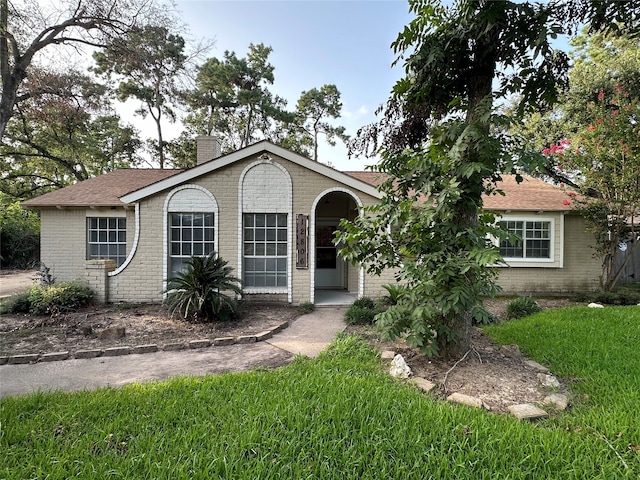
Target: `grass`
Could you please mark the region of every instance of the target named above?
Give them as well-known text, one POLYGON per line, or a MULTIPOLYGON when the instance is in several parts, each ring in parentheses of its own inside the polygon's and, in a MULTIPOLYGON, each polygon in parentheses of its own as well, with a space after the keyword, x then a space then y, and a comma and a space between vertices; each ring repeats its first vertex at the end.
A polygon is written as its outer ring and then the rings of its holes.
POLYGON ((574 410, 534 424, 465 407, 450 405, 392 379, 382 371, 378 355, 356 337, 342 336, 316 360, 299 357, 291 365, 277 370, 175 380, 92 392, 44 394, 4 399, 0 405, 0 478, 112 478, 345 479, 392 478, 403 479, 636 479, 640 474, 640 455, 628 446, 640 444, 638 382, 629 372, 640 371, 637 345, 640 328, 638 313, 622 309, 572 309, 555 316, 547 313, 486 330, 510 344, 517 337, 523 349, 549 365, 557 374, 581 378, 576 395, 590 395, 574 410), (625 331, 617 343, 615 332, 625 331))

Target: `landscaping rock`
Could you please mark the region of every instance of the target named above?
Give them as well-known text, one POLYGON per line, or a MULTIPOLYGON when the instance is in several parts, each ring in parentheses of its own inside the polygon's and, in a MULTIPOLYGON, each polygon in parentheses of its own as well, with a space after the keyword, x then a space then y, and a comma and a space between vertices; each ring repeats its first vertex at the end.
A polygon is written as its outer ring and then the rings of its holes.
POLYGON ((243 336, 240 336, 236 338, 236 343, 241 344, 256 343, 257 339, 255 335, 247 335, 243 336))
POLYGON ((589 303, 588 306, 590 308, 604 308, 604 306, 600 304, 592 302, 593 303, 589 303))
POLYGON ((187 347, 186 343, 178 342, 174 342, 176 343, 169 343, 164 345, 163 347, 163 351, 174 351, 183 350, 187 348, 187 347))
POLYGON ((258 342, 266 340, 273 337, 273 332, 269 330, 267 330, 256 334, 256 339, 258 342))
POLYGON ((64 351, 60 352, 54 352, 45 354, 41 356, 40 361, 45 362, 58 361, 65 360, 70 357, 68 356, 70 355, 68 351, 64 351))
POLYGON ((401 354, 396 354, 391 363, 390 374, 392 377, 405 379, 410 377, 412 374, 410 367, 406 363, 401 354))
POLYGON ((386 350, 381 353, 381 359, 384 361, 388 361, 392 360, 395 356, 395 352, 393 351, 386 350))
POLYGON ((488 408, 480 398, 475 397, 463 394, 457 392, 452 394, 447 397, 447 401, 454 403, 457 403, 473 407, 488 409, 488 408))
POLYGON ((9 356, 0 356, 0 365, 4 365, 8 363, 9 356))
POLYGON ((80 359, 93 358, 98 357, 102 355, 102 350, 96 349, 91 349, 87 350, 77 350, 74 356, 76 359, 80 359))
POLYGON ((436 384, 425 379, 421 377, 415 377, 410 381, 427 393, 433 390, 437 386, 436 384))
POLYGON ((126 332, 124 327, 109 327, 102 331, 98 335, 99 340, 116 340, 124 337, 126 332))
POLYGON ((522 404, 518 405, 514 405, 507 407, 510 413, 519 419, 524 419, 531 420, 548 417, 548 413, 532 404, 522 404))
POLYGON ((546 367, 532 360, 526 359, 523 362, 525 366, 526 366, 541 373, 549 373, 549 369, 546 367))
POLYGON ((146 345, 138 345, 133 347, 131 351, 131 353, 136 354, 142 354, 156 352, 158 351, 158 346, 155 344, 148 344, 146 345))
POLYGON ((211 345, 211 341, 206 339, 202 339, 204 340, 193 340, 189 342, 189 348, 193 349, 210 347, 211 345))
POLYGON ((554 393, 549 395, 544 399, 543 403, 546 405, 552 405, 555 409, 560 410, 565 410, 568 404, 568 399, 566 395, 558 393, 554 393))
POLYGON ((120 356, 127 355, 131 353, 131 351, 130 347, 111 347, 113 348, 108 348, 104 350, 103 355, 106 356, 120 356))
POLYGON ((514 344, 510 345, 502 345, 499 350, 502 354, 508 357, 517 358, 521 358, 522 355, 518 345, 514 344))
POLYGON ((20 355, 15 355, 8 357, 8 365, 26 364, 33 363, 37 362, 39 355, 37 354, 24 354, 20 355))
POLYGON ((218 346, 223 346, 232 345, 236 343, 236 341, 235 337, 218 337, 220 338, 215 338, 213 341, 213 345, 218 346))
POLYGON ((557 388, 561 387, 559 382, 555 376, 549 374, 539 373, 537 377, 541 385, 542 386, 548 388, 557 388))

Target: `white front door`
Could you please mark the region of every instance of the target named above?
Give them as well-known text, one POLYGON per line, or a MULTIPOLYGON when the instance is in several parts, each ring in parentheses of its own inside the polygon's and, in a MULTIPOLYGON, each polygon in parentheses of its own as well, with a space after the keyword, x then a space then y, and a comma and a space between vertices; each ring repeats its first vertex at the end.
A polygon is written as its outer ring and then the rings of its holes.
POLYGON ((334 233, 338 227, 338 220, 329 221, 321 220, 316 224, 315 241, 315 284, 316 288, 344 288, 343 279, 343 263, 337 253, 337 248, 332 242, 334 233))

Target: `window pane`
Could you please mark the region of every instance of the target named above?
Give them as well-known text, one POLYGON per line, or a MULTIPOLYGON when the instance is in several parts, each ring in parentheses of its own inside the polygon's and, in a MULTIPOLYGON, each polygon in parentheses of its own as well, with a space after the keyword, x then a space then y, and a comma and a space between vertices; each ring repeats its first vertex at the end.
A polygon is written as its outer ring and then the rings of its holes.
POLYGON ((246 241, 250 241, 254 240, 254 233, 253 229, 247 228, 245 228, 244 231, 244 240, 246 241))
POLYGON ((103 229, 103 230, 107 228, 107 218, 100 218, 98 222, 98 228, 103 229))
POLYGON ((268 272, 274 272, 276 269, 276 259, 274 258, 267 258, 265 261, 265 270, 268 272))
POLYGON ((270 243, 266 245, 266 255, 269 256, 275 256, 276 254, 276 244, 272 243, 270 243))
POLYGON ((264 241, 265 239, 265 230, 261 229, 259 229, 255 231, 255 240, 258 241, 264 241))
POLYGON ((120 243, 126 243, 126 231, 119 231, 118 233, 118 237, 117 241, 120 243))
POLYGON ((206 243, 204 249, 204 255, 208 255, 214 251, 214 247, 212 243, 206 243))
POLYGON ((266 220, 266 225, 269 227, 275 227, 276 225, 276 215, 274 214, 268 214, 266 220))
POLYGON ((94 230, 97 229, 98 225, 98 219, 96 218, 91 218, 89 221, 89 228, 94 230))
POLYGON ((254 255, 254 245, 251 243, 245 243, 244 248, 244 254, 247 255, 254 255))
POLYGON ((276 233, 275 229, 268 229, 266 232, 266 240, 272 242, 276 240, 276 233))
POLYGON ((287 240, 287 231, 282 229, 279 229, 277 233, 277 240, 282 242, 287 240))
POLYGON ((203 254, 203 244, 201 243, 195 243, 193 246, 193 255, 196 256, 202 256, 203 254))
POLYGON ((109 218, 108 221, 108 228, 111 229, 116 229, 116 226, 117 222, 115 218, 109 218))
POLYGON ((261 214, 256 214, 255 217, 255 226, 258 227, 264 227, 265 225, 265 215, 261 214))
POLYGON ((262 243, 257 243, 259 244, 255 244, 255 255, 265 255, 265 245, 262 243))
POLYGON ((179 241, 180 239, 180 229, 174 228, 172 228, 171 231, 171 241, 179 241))
POLYGON ((117 233, 114 229, 113 231, 108 231, 108 242, 113 243, 115 243, 117 239, 117 233))
POLYGON ((287 225, 287 215, 285 214, 278 214, 278 226, 281 227, 286 227, 287 225))
POLYGON ((98 232, 98 241, 101 243, 106 243, 107 241, 107 231, 105 230, 98 232))
POLYGON ((193 230, 193 240, 197 242, 202 242, 203 240, 204 231, 202 229, 198 228, 193 230))
POLYGON ((254 224, 254 218, 252 214, 245 214, 244 217, 244 225, 248 227, 252 227, 254 224))
POLYGON ((212 228, 206 228, 204 231, 204 240, 208 242, 213 242, 214 240, 214 229, 212 228))
POLYGON ((178 214, 171 214, 171 226, 179 226, 180 224, 180 215, 178 214))
POLYGON ((191 244, 189 243, 183 243, 181 246, 181 255, 186 256, 190 256, 192 255, 191 250, 191 244))
POLYGON ((285 244, 278 244, 277 247, 277 255, 279 256, 283 256, 287 255, 287 245, 285 244))
POLYGON ((125 230, 126 228, 126 219, 124 218, 118 218, 118 229, 121 230, 125 230))
POLYGON ((277 271, 280 272, 286 272, 287 259, 285 258, 278 258, 277 261, 277 271))

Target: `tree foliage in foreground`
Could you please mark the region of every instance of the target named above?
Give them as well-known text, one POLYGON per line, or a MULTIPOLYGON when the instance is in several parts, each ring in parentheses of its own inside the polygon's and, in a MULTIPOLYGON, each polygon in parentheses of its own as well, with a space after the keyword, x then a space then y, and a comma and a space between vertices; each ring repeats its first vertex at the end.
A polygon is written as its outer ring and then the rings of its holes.
MULTIPOLYGON (((493 192, 501 173, 513 171, 515 159, 526 161, 527 157, 498 132, 506 130, 511 119, 497 115, 495 105, 509 96, 516 95, 521 99, 515 115, 553 105, 557 100, 559 89, 566 81, 567 57, 551 47, 550 39, 581 22, 599 21, 627 14, 627 6, 580 1, 545 4, 505 1, 462 0, 445 9, 435 0, 410 0, 410 9, 417 16, 399 35, 392 48, 404 59, 406 76, 395 85, 380 122, 360 131, 351 152, 381 152, 383 159, 377 169, 388 177, 381 189, 384 195, 380 204, 369 209, 353 222, 343 222, 338 239, 345 247, 340 251, 343 257, 354 262, 364 262, 371 273, 396 267, 398 280, 410 288, 403 300, 379 316, 379 322, 392 338, 407 333, 409 343, 420 348, 425 353, 459 356, 469 350, 472 319, 488 315, 482 306, 481 297, 496 292, 495 274, 488 266, 500 260, 499 252, 487 240, 487 234, 501 235, 492 229, 494 218, 482 212, 482 195, 493 192), (602 17, 603 8, 609 16, 602 17)), ((630 9, 637 19, 638 8, 630 9)))

